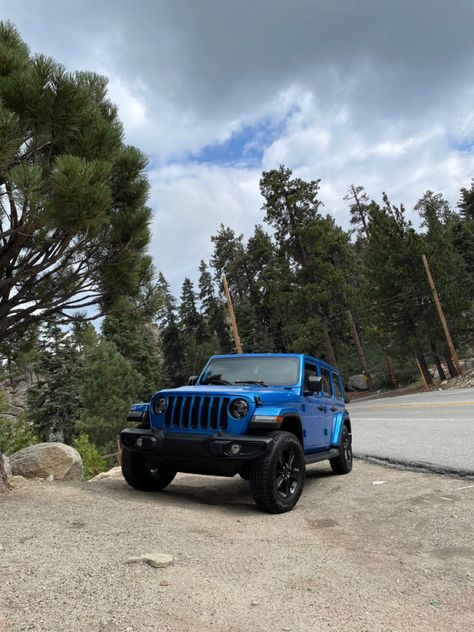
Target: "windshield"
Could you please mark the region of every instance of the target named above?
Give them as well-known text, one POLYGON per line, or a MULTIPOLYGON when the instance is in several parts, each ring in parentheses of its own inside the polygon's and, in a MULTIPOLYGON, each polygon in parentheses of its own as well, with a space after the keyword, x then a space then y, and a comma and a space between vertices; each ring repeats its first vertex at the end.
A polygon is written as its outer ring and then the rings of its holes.
POLYGON ((218 358, 212 359, 205 369, 199 381, 201 385, 214 384, 230 385, 237 384, 256 384, 264 386, 274 385, 283 386, 292 386, 297 384, 299 380, 299 359, 290 357, 236 357, 218 358))

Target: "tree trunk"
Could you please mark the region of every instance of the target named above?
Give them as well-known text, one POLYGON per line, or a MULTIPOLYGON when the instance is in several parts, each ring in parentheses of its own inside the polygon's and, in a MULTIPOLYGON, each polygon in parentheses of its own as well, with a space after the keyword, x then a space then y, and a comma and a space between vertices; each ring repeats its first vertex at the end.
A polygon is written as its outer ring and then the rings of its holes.
POLYGON ((445 357, 450 375, 453 378, 458 376, 458 373, 455 366, 451 355, 449 349, 445 349, 445 357))
POLYGON ((439 355, 438 355, 435 343, 431 340, 431 347, 434 361, 436 365, 439 377, 441 381, 445 381, 446 380, 446 376, 443 369, 439 355))
POLYGON ((8 490, 7 479, 6 473, 5 471, 3 457, 1 453, 0 454, 0 493, 8 490))
POLYGON ((317 308, 321 321, 321 329, 323 334, 326 359, 328 363, 335 367, 337 367, 336 359, 333 347, 328 328, 324 319, 321 308, 321 306, 318 302, 317 308))

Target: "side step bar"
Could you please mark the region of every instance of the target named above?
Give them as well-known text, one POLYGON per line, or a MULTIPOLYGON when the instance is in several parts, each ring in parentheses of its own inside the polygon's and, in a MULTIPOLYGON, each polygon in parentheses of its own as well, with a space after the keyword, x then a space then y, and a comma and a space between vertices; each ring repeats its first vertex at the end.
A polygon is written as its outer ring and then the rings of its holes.
POLYGON ((325 451, 305 455, 305 461, 306 465, 307 465, 325 460, 339 456, 340 450, 336 448, 325 451))

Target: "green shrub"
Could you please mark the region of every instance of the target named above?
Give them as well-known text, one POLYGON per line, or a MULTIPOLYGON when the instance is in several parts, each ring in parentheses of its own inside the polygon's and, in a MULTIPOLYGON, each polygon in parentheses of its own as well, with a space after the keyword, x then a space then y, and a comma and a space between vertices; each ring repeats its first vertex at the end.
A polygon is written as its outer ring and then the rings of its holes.
POLYGON ((0 415, 0 452, 10 455, 26 447, 40 442, 37 436, 35 436, 24 414, 13 420, 0 415))
POLYGON ((25 447, 32 445, 39 442, 33 431, 31 426, 27 420, 25 415, 21 415, 14 420, 2 415, 6 409, 5 401, 2 393, 0 393, 0 453, 10 455, 25 447))
POLYGON ((97 448, 90 440, 87 434, 82 433, 73 440, 73 447, 78 451, 82 458, 84 469, 84 478, 89 479, 108 469, 107 461, 101 456, 97 448))

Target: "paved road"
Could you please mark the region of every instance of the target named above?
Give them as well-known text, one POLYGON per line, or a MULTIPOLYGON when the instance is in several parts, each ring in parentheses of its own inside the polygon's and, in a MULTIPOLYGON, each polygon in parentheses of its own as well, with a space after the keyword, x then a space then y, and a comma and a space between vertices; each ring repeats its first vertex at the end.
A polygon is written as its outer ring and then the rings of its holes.
POLYGON ((452 471, 462 474, 474 475, 474 389, 439 391, 388 398, 355 402, 348 405, 353 428, 353 447, 355 456, 371 456, 411 465, 421 465, 437 471, 452 471))

